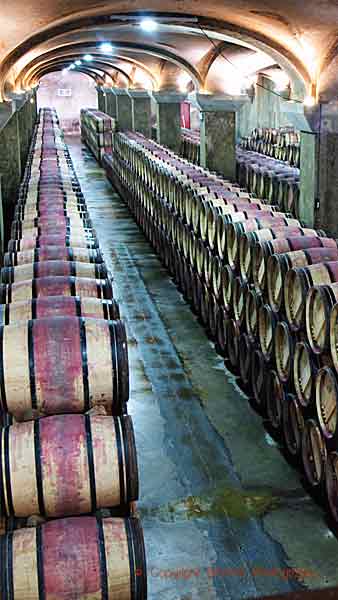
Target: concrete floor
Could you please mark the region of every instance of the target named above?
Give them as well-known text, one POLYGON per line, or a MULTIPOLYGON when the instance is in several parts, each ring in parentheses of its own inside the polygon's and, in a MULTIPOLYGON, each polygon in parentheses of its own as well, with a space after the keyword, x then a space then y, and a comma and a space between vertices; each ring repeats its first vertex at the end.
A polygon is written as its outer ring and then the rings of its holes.
POLYGON ((301 589, 325 587, 338 584, 338 541, 326 524, 325 514, 304 489, 299 472, 287 463, 276 443, 264 429, 261 419, 253 410, 220 358, 132 218, 123 201, 112 188, 103 171, 78 139, 69 137, 68 141, 77 172, 106 261, 114 276, 114 288, 128 332, 131 379, 131 395, 129 411, 133 418, 138 452, 141 489, 138 507, 144 530, 148 568, 149 600, 234 600, 301 589))

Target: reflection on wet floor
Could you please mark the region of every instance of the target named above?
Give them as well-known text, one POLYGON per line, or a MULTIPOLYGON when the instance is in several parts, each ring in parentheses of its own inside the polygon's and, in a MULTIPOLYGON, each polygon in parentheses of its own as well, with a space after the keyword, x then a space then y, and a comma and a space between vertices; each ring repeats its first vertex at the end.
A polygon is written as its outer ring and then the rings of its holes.
POLYGON ((226 371, 222 361, 135 223, 123 202, 105 178, 104 172, 77 139, 68 138, 75 166, 106 261, 113 274, 115 295, 120 304, 122 317, 127 323, 131 377, 131 398, 128 409, 134 420, 141 482, 139 509, 144 529, 148 566, 149 600, 200 600, 253 598, 261 595, 337 584, 338 543, 327 527, 324 515, 301 485, 298 472, 285 461, 277 445, 266 432, 259 417, 250 407, 234 376, 226 371))

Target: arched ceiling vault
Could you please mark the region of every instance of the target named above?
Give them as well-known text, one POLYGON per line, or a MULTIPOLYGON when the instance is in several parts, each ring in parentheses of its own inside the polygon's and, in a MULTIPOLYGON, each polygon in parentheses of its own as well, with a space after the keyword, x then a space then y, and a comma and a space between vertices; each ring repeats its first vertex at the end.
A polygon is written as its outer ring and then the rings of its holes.
POLYGON ((338 37, 334 25, 338 17, 338 5, 330 0, 322 0, 320 5, 297 0, 284 0, 282 12, 279 0, 211 0, 197 5, 193 0, 168 0, 161 4, 161 13, 156 0, 147 0, 143 14, 152 14, 159 23, 158 30, 152 34, 142 31, 139 25, 142 14, 131 11, 133 4, 128 0, 72 0, 71 4, 66 0, 50 1, 43 4, 37 0, 4 0, 1 11, 2 30, 0 44, 0 95, 4 99, 8 93, 41 75, 57 59, 66 62, 71 57, 76 60, 83 51, 93 53, 100 42, 109 41, 114 45, 116 56, 103 57, 102 61, 109 60, 108 69, 116 67, 126 70, 119 64, 138 63, 138 67, 148 73, 160 72, 159 65, 165 61, 170 72, 174 66, 181 72, 189 75, 196 89, 208 88, 212 64, 222 60, 221 53, 232 56, 238 70, 242 69, 245 77, 253 64, 252 53, 268 55, 272 65, 276 64, 286 71, 291 80, 294 92, 299 97, 304 96, 336 59, 338 52, 338 37))
MULTIPOLYGON (((28 74, 26 83, 27 87, 38 81, 41 76, 45 73, 46 68, 54 68, 54 70, 62 69, 70 65, 72 61, 63 56, 59 58, 55 58, 38 65, 28 74)), ((132 83, 130 76, 120 68, 115 65, 108 65, 105 61, 95 60, 91 63, 92 68, 99 70, 113 81, 114 77, 114 73, 119 73, 125 79, 125 87, 130 87, 132 83)), ((78 70, 80 71, 87 67, 85 65, 81 65, 78 70)))

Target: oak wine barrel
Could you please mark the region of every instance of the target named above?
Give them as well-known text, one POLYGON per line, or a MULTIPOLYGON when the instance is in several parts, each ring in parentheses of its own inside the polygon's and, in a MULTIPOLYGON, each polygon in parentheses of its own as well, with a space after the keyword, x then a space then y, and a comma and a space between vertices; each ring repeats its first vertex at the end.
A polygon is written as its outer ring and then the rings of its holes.
POLYGON ((129 396, 129 380, 126 332, 123 322, 88 318, 66 317, 62 316, 32 320, 0 327, 0 382, 2 410, 11 414, 18 420, 23 420, 28 415, 36 416, 53 414, 86 412, 94 406, 103 405, 108 414, 120 415, 129 396))
POLYGON ((328 454, 327 459, 325 473, 325 484, 327 500, 331 515, 336 523, 338 520, 338 451, 333 451, 328 454))
POLYGON ((239 339, 239 371, 241 379, 244 385, 248 385, 251 379, 251 358, 253 347, 248 335, 244 333, 241 333, 239 339))
POLYGON ((336 445, 338 439, 337 414, 338 388, 337 378, 334 372, 328 367, 323 367, 318 371, 315 382, 316 406, 318 419, 322 433, 327 440, 334 440, 336 445))
POLYGON ((275 342, 274 346, 276 370, 281 381, 286 384, 292 378, 293 372, 293 365, 295 341, 294 337, 291 333, 287 323, 283 321, 279 321, 276 326, 275 333, 275 342))
POLYGON ((3 267, 0 272, 1 283, 16 283, 21 281, 25 281, 29 279, 36 279, 46 277, 80 277, 99 279, 106 279, 110 277, 106 265, 104 264, 65 261, 57 260, 52 260, 48 261, 44 261, 12 267, 3 267))
POLYGON ((41 248, 45 246, 56 246, 77 247, 91 249, 97 249, 99 246, 98 241, 92 237, 85 237, 80 235, 76 235, 72 233, 68 233, 64 234, 53 234, 41 235, 40 237, 32 236, 26 237, 19 240, 14 239, 10 239, 8 243, 8 252, 19 252, 28 250, 32 250, 36 248, 41 248))
POLYGON ((302 449, 301 447, 303 465, 306 476, 309 483, 312 487, 316 487, 322 482, 325 472, 327 457, 327 451, 324 439, 318 426, 315 420, 310 419, 305 422, 302 438, 302 449))
POLYGON ((97 518, 93 516, 84 516, 53 520, 34 528, 23 528, 0 537, 1 567, 1 589, 4 594, 14 600, 41 600, 42 595, 46 598, 106 598, 106 600, 146 600, 147 594, 145 551, 141 523, 136 518, 97 518), (9 596, 7 590, 12 590, 9 596))
POLYGON ((113 291, 111 279, 103 279, 67 277, 57 276, 59 277, 44 277, 11 284, 0 284, 0 300, 2 304, 6 304, 28 300, 46 296, 78 296, 91 297, 109 300, 113 298, 113 291))
POLYGON ((42 296, 42 297, 20 302, 13 302, 9 304, 0 304, 0 325, 8 325, 16 322, 55 316, 93 317, 98 319, 115 320, 120 319, 119 305, 114 299, 108 300, 102 300, 98 298, 71 296, 42 296))
POLYGON ((28 517, 32 515, 40 515, 48 518, 91 513, 103 508, 125 505, 138 499, 138 475, 136 449, 132 422, 130 416, 114 417, 95 415, 80 415, 73 414, 46 417, 23 423, 16 423, 0 430, 0 516, 17 517, 28 517))
POLYGON ((272 357, 274 349, 275 332, 277 325, 278 321, 276 315, 272 311, 268 304, 265 304, 260 307, 258 314, 258 336, 259 340, 260 348, 266 361, 269 362, 272 357))
POLYGON ((311 287, 307 295, 305 310, 306 333, 312 350, 315 354, 321 354, 330 349, 330 331, 334 331, 338 314, 338 283, 334 284, 311 287))
POLYGON ((315 383, 318 370, 320 366, 315 355, 311 351, 310 346, 305 342, 300 341, 296 344, 294 353, 293 366, 293 378, 296 395, 301 406, 305 409, 307 409, 311 407, 314 401, 315 393, 315 383))
POLYGON ((102 254, 100 250, 61 246, 45 246, 41 248, 37 248, 21 252, 7 252, 4 256, 4 267, 13 267, 36 262, 54 260, 71 261, 89 263, 95 263, 99 264, 104 262, 102 254))
POLYGON ((266 411, 269 423, 273 429, 278 433, 281 429, 282 425, 283 407, 286 401, 286 391, 283 384, 280 380, 276 371, 270 369, 267 374, 266 393, 266 411))
POLYGON ((323 262, 302 268, 294 268, 288 271, 285 278, 284 291, 284 300, 287 320, 292 330, 297 331, 304 325, 305 317, 305 306, 306 296, 310 288, 316 285, 330 284, 338 281, 338 261, 332 261, 328 262, 323 262))
POLYGON ((302 437, 305 423, 301 408, 298 403, 297 399, 292 394, 287 394, 283 406, 282 421, 283 433, 286 447, 291 456, 296 457, 300 456, 302 441, 302 437))
POLYGON ((262 296, 252 289, 250 289, 246 295, 245 316, 245 328, 251 342, 255 342, 258 336, 258 328, 259 310, 262 305, 263 301, 262 296))
POLYGON ((261 413, 264 414, 266 410, 266 392, 267 370, 267 364, 261 351, 257 349, 255 349, 252 355, 251 362, 251 386, 255 403, 261 413))

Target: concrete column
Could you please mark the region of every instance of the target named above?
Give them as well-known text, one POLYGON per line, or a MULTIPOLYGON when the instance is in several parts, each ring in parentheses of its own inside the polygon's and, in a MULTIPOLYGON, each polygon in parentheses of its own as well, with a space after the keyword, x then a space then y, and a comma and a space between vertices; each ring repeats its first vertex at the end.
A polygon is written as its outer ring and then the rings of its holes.
POLYGON ((129 94, 127 89, 117 88, 113 88, 113 91, 116 97, 116 110, 117 126, 120 131, 127 130, 132 131, 132 100, 129 94))
POLYGON ((116 101, 116 96, 114 93, 112 88, 105 88, 106 98, 106 110, 105 112, 110 116, 114 118, 118 117, 117 116, 116 101))
POLYGON ((181 143, 181 104, 185 99, 186 95, 175 92, 162 91, 164 92, 153 92, 152 96, 156 103, 157 138, 157 141, 179 154, 181 143))
POLYGON ((98 99, 98 110, 105 113, 106 111, 106 95, 101 87, 98 86, 96 89, 97 89, 98 99))
POLYGON ((129 90, 129 94, 132 100, 132 127, 133 131, 139 132, 149 138, 151 137, 151 99, 147 91, 143 90, 129 90))
POLYGON ((248 101, 248 97, 240 98, 232 98, 228 96, 215 96, 197 93, 194 100, 200 110, 201 130, 200 164, 210 170, 218 172, 228 179, 235 180, 236 176, 236 143, 237 113, 242 107, 244 102, 248 101))
POLYGON ((318 135, 310 131, 301 131, 301 135, 300 150, 301 154, 300 171, 300 189, 299 212, 300 219, 309 227, 314 227, 314 220, 315 202, 318 192, 318 135))

